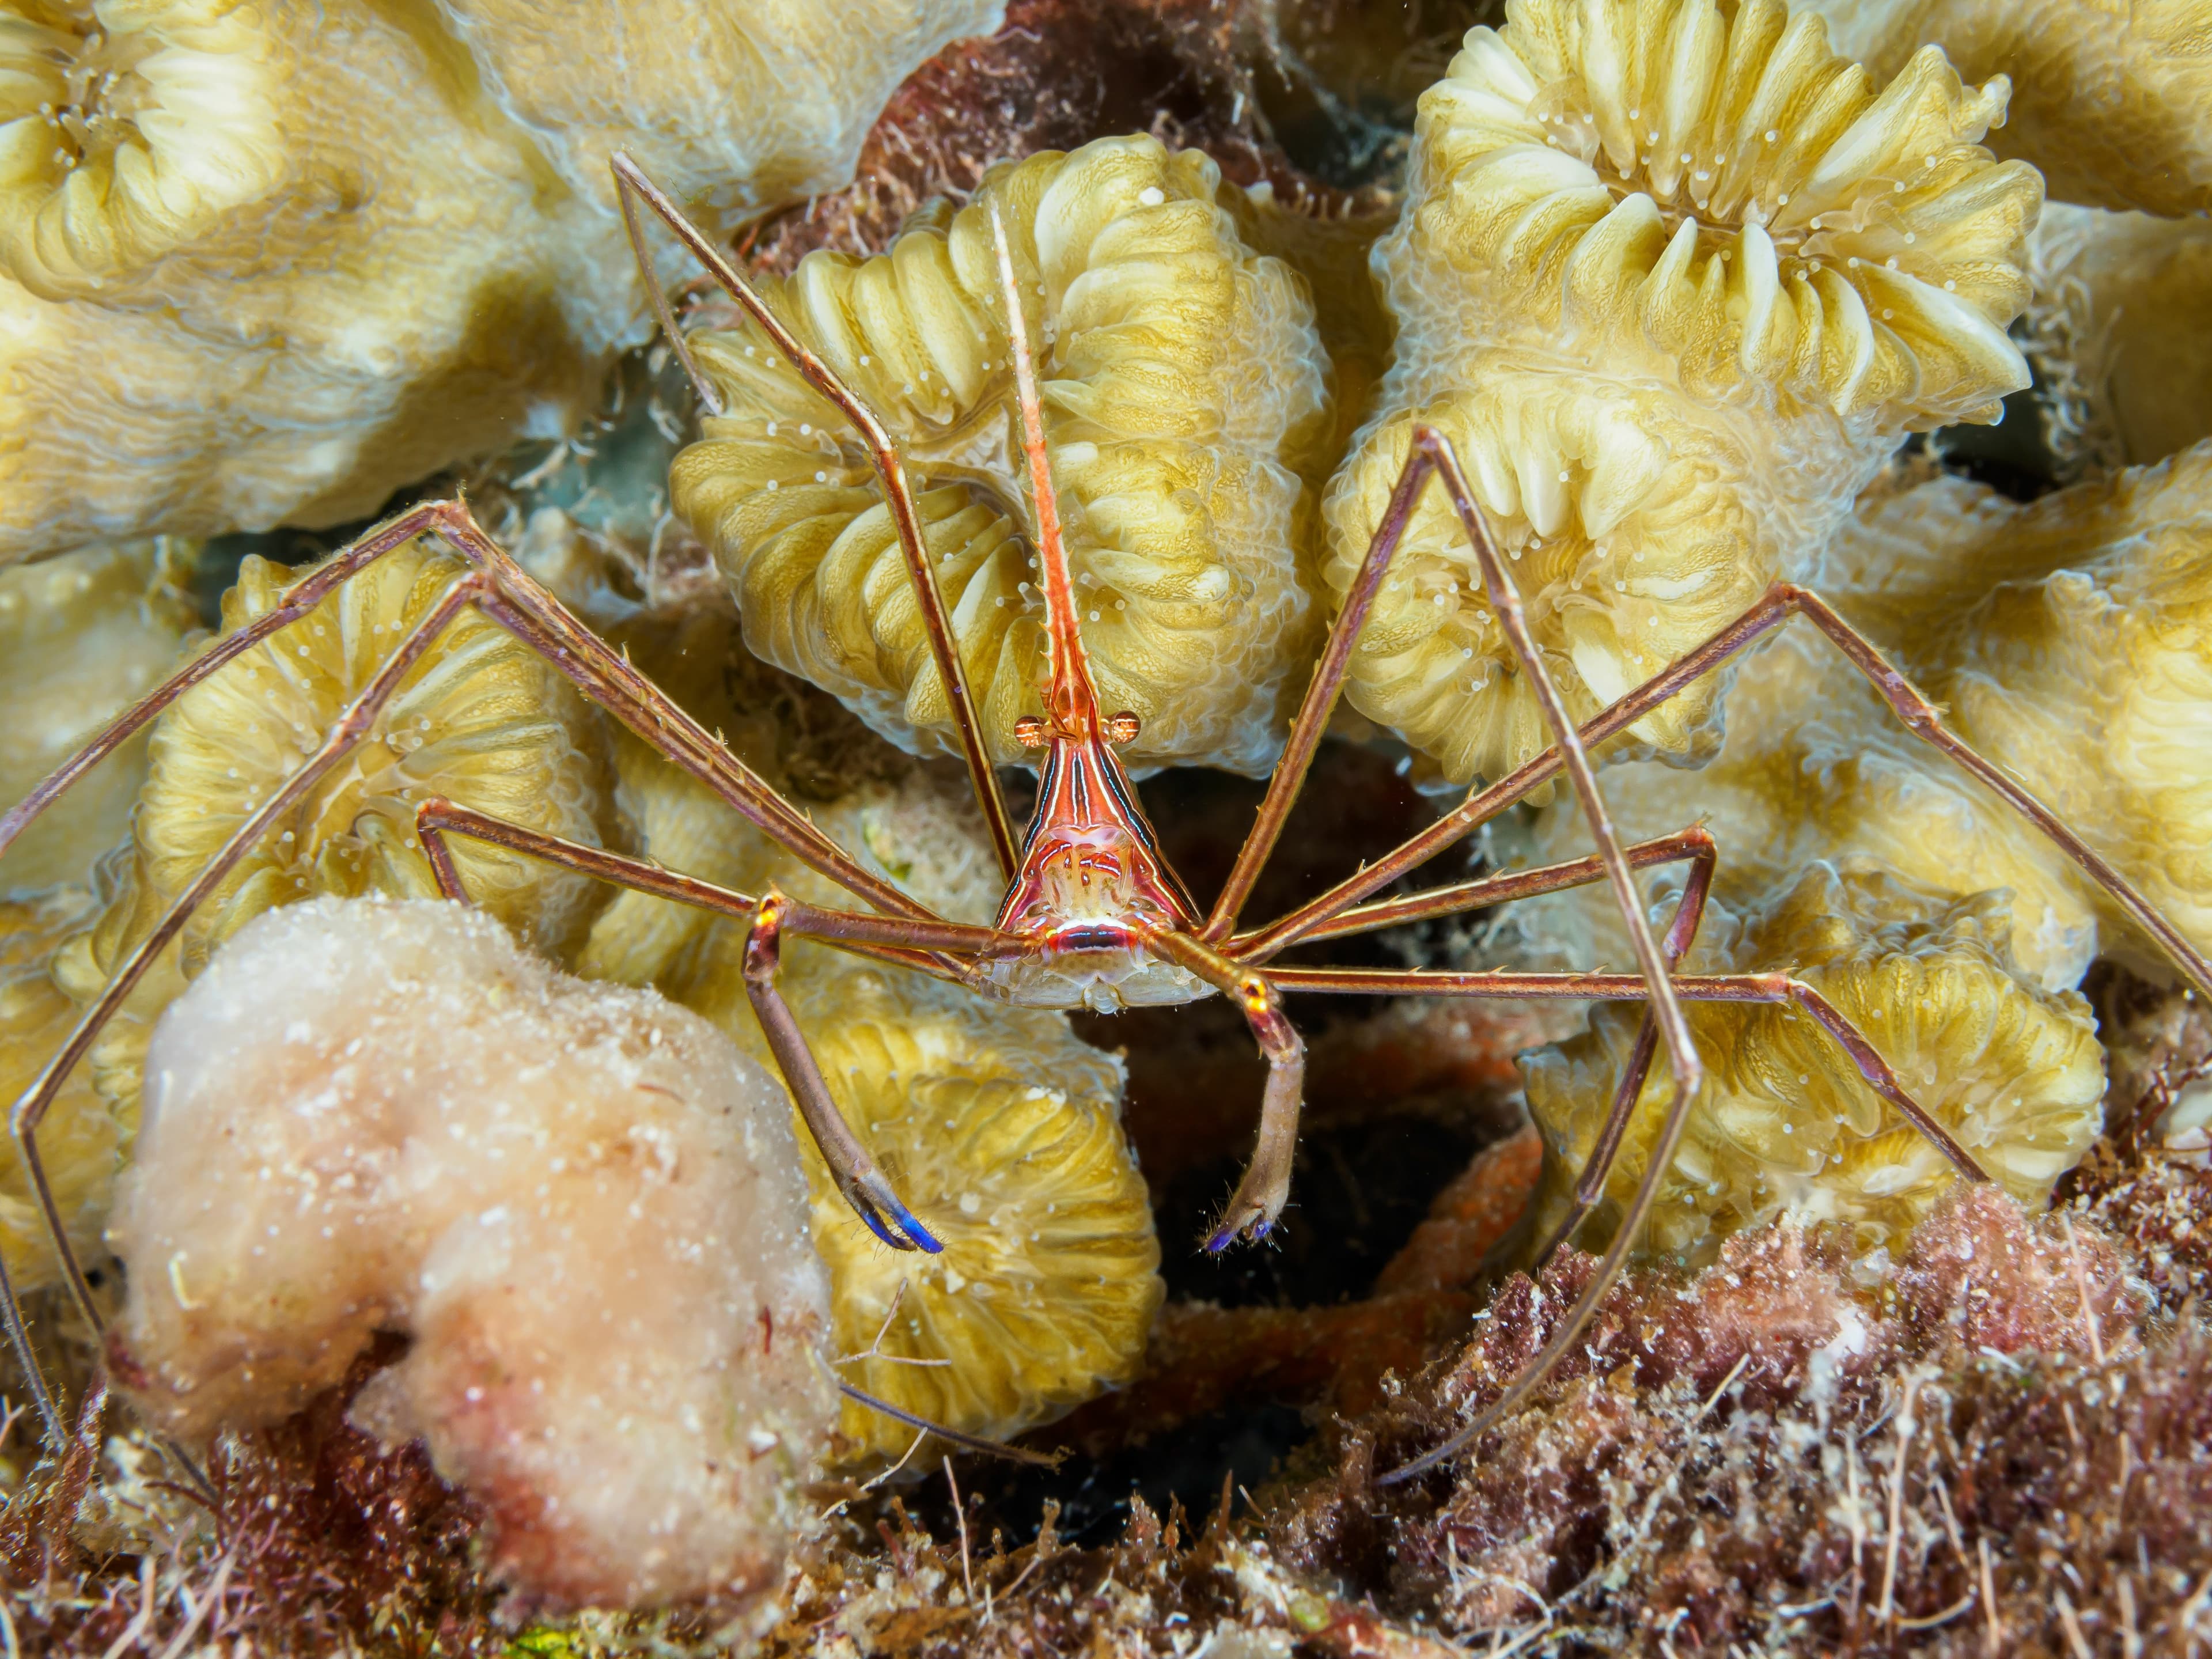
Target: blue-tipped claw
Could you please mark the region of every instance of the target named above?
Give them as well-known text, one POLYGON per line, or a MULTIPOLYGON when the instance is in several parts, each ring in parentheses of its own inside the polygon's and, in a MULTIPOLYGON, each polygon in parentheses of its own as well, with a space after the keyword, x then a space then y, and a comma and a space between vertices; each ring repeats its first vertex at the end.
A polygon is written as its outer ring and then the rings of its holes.
POLYGON ((852 1208, 879 1240, 894 1249, 918 1249, 932 1255, 943 1253, 944 1247, 909 1212, 880 1177, 865 1176, 842 1191, 852 1208), (878 1206, 890 1217, 888 1224, 878 1206))
MULTIPOLYGON (((1237 1242, 1240 1235, 1240 1229, 1224 1220, 1205 1241, 1203 1248, 1206 1254, 1218 1255, 1237 1242)), ((1264 1242, 1272 1232, 1273 1222, 1263 1215, 1251 1222, 1248 1231, 1243 1235, 1254 1243, 1264 1242)))
POLYGON ((852 1206, 856 1214, 879 1240, 892 1249, 902 1249, 911 1248, 906 1242, 894 1236, 877 1216, 873 1209, 865 1203, 855 1203, 852 1206))
POLYGON ((896 1223, 910 1242, 907 1248, 916 1248, 928 1254, 941 1254, 945 1247, 902 1205, 895 1198, 888 1200, 888 1205, 896 1223))

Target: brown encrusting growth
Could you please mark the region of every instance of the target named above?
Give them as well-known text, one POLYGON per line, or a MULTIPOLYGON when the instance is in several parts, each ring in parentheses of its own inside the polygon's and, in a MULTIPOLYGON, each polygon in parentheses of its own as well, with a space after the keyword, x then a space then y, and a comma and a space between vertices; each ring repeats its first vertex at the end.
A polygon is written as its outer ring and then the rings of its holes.
POLYGON ((1154 1328, 1141 1376, 1128 1388, 1088 1403, 1039 1438, 1095 1457, 1228 1408, 1267 1401, 1319 1403, 1328 1412, 1350 1416, 1373 1410, 1395 1388, 1390 1376, 1409 1376, 1463 1329, 1478 1304, 1474 1290, 1488 1257, 1522 1218, 1537 1178, 1541 1146, 1533 1129, 1526 1127, 1483 1152, 1432 1200, 1429 1214, 1377 1278, 1371 1296, 1361 1301, 1313 1307, 1222 1307, 1202 1301, 1167 1305, 1154 1328))
POLYGON ((2063 1213, 2031 1222, 2000 1194, 1978 1188, 1950 1199, 1918 1231, 1893 1278, 1863 1289, 1831 1240, 1784 1226, 1730 1239, 1716 1265, 1692 1278, 1654 1269, 1614 1290, 1587 1340, 1532 1407, 1481 1438, 1458 1463, 1407 1486, 1376 1480, 1437 1440, 1518 1371, 1590 1269, 1588 1257, 1565 1258, 1536 1283, 1517 1277, 1492 1306, 1480 1337, 1430 1379, 1306 1455, 1333 1471, 1267 1493, 1266 1534, 1285 1565, 1364 1590, 1389 1614, 1429 1616, 1462 1641, 1500 1632, 1607 1648, 1723 1650, 1728 1644, 1972 1651, 2084 1651, 2072 1632, 2101 1643, 2179 1638, 2204 1608, 2197 1589, 2212 1560, 2206 1440, 2212 1433, 2212 1352, 2193 1322, 2175 1329, 2141 1322, 2148 1301, 2124 1249, 2087 1220, 2063 1213))
MULTIPOLYGON (((1202 148, 1236 185, 1271 185, 1283 203, 1330 218, 1376 211, 1391 199, 1382 188, 1334 189, 1293 163, 1267 119, 1268 92, 1285 84, 1306 91, 1310 76, 1283 37, 1275 9, 1244 0, 1012 0, 998 35, 956 44, 930 60, 895 94, 863 146, 854 184, 768 218, 738 244, 757 270, 783 276, 817 247, 865 255, 882 250, 908 216, 934 196, 964 200, 991 162, 1050 149, 1072 149, 1103 134, 1149 131, 1173 148, 1202 148)), ((1452 17, 1408 27, 1408 55, 1425 46, 1439 64, 1477 8, 1448 7, 1452 17)))

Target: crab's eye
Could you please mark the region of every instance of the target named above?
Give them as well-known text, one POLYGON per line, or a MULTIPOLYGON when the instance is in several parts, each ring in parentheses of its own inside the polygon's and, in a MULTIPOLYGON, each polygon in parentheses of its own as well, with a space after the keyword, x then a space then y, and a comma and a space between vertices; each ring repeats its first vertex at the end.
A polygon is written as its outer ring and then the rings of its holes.
POLYGON ((1141 728, 1140 717, 1133 712, 1124 710, 1111 715, 1106 723, 1106 733, 1109 740, 1117 744, 1126 744, 1134 741, 1141 728))
POLYGON ((1049 740, 1048 728, 1043 719, 1036 715, 1024 715, 1016 720, 1013 730, 1017 740, 1025 748, 1042 748, 1049 740))

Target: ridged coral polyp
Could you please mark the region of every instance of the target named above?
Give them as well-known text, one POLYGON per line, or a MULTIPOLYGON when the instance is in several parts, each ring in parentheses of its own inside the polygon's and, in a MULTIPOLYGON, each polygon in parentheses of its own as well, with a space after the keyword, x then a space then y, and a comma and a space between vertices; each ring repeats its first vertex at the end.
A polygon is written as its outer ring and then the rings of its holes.
MULTIPOLYGON (((992 170, 960 213, 912 224, 887 252, 865 262, 820 252, 765 293, 769 303, 882 420, 905 453, 928 548, 997 758, 1021 760, 1015 721, 1042 708, 1042 603, 1021 530, 1031 520, 988 212, 1000 205, 1026 302, 1080 624, 1103 706, 1139 716, 1133 763, 1210 764, 1261 775, 1272 763, 1319 635, 1310 572, 1312 480, 1326 464, 1328 372, 1304 286, 1281 260, 1255 255, 1239 238, 1212 161, 1139 137, 1107 139, 992 170)), ((884 504, 856 433, 750 328, 693 337, 693 349, 726 404, 671 471, 673 504, 709 544, 737 595, 753 650, 833 692, 894 741, 926 751, 948 745, 949 710, 884 504)))
MULTIPOLYGON (((1358 565, 1419 422, 1439 428, 1458 447, 1571 708, 1585 717, 1725 623, 1778 574, 1801 570, 1903 431, 1990 419, 2028 374, 2005 329, 2026 301, 2022 246, 2042 198, 2033 168, 1996 162, 1978 142, 2005 106, 2005 80, 1968 89, 1937 51, 1923 52, 1885 88, 1828 50, 1822 22, 1765 0, 1725 13, 1711 0, 1530 0, 1510 6, 1504 29, 1479 28, 1420 106, 1407 211, 1375 258, 1401 331, 1376 419, 1328 494, 1325 582, 1340 596, 1358 565)), ((1509 769, 1546 740, 1456 524, 1437 491, 1419 509, 1354 660, 1349 695, 1364 714, 1400 730, 1454 782, 1509 769)), ((1646 751, 1692 760, 1710 750, 1717 690, 1705 684, 1638 723, 1632 738, 1646 751)))

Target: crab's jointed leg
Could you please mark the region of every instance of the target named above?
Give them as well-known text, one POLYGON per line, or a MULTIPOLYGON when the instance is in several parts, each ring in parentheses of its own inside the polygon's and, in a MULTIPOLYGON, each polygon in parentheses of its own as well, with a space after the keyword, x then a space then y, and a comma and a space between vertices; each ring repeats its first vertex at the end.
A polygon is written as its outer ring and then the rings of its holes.
MULTIPOLYGON (((306 575, 278 608, 215 645, 126 710, 0 820, 0 851, 90 768, 191 688, 247 649, 308 615, 349 577, 420 535, 436 534, 469 565, 345 710, 318 750, 240 826, 115 972, 65 1042, 14 1104, 9 1124, 74 1303, 96 1333, 102 1324, 63 1221, 37 1146, 37 1129, 62 1087, 115 1012, 198 906, 245 855, 358 743, 441 630, 464 610, 473 608, 537 651, 564 677, 663 757, 699 778, 731 807, 802 862, 893 917, 926 925, 938 922, 928 908, 859 864, 561 605, 477 525, 463 502, 421 503, 374 529, 306 575)), ((37 1369, 11 1285, 0 1275, 8 1336, 27 1374, 37 1369)), ((41 1410, 51 1435, 60 1423, 60 1413, 41 1410)))
POLYGON ((714 244, 625 155, 617 151, 611 161, 630 241, 659 321, 703 403, 714 414, 723 411, 720 395, 698 369, 653 270, 635 206, 641 201, 653 211, 814 389, 840 410, 862 437, 884 489, 935 665, 945 687, 951 715, 1003 875, 1012 878, 1017 864, 1016 838, 972 697, 957 640, 921 534, 919 516, 897 447, 881 421, 829 366, 796 338, 714 244))

